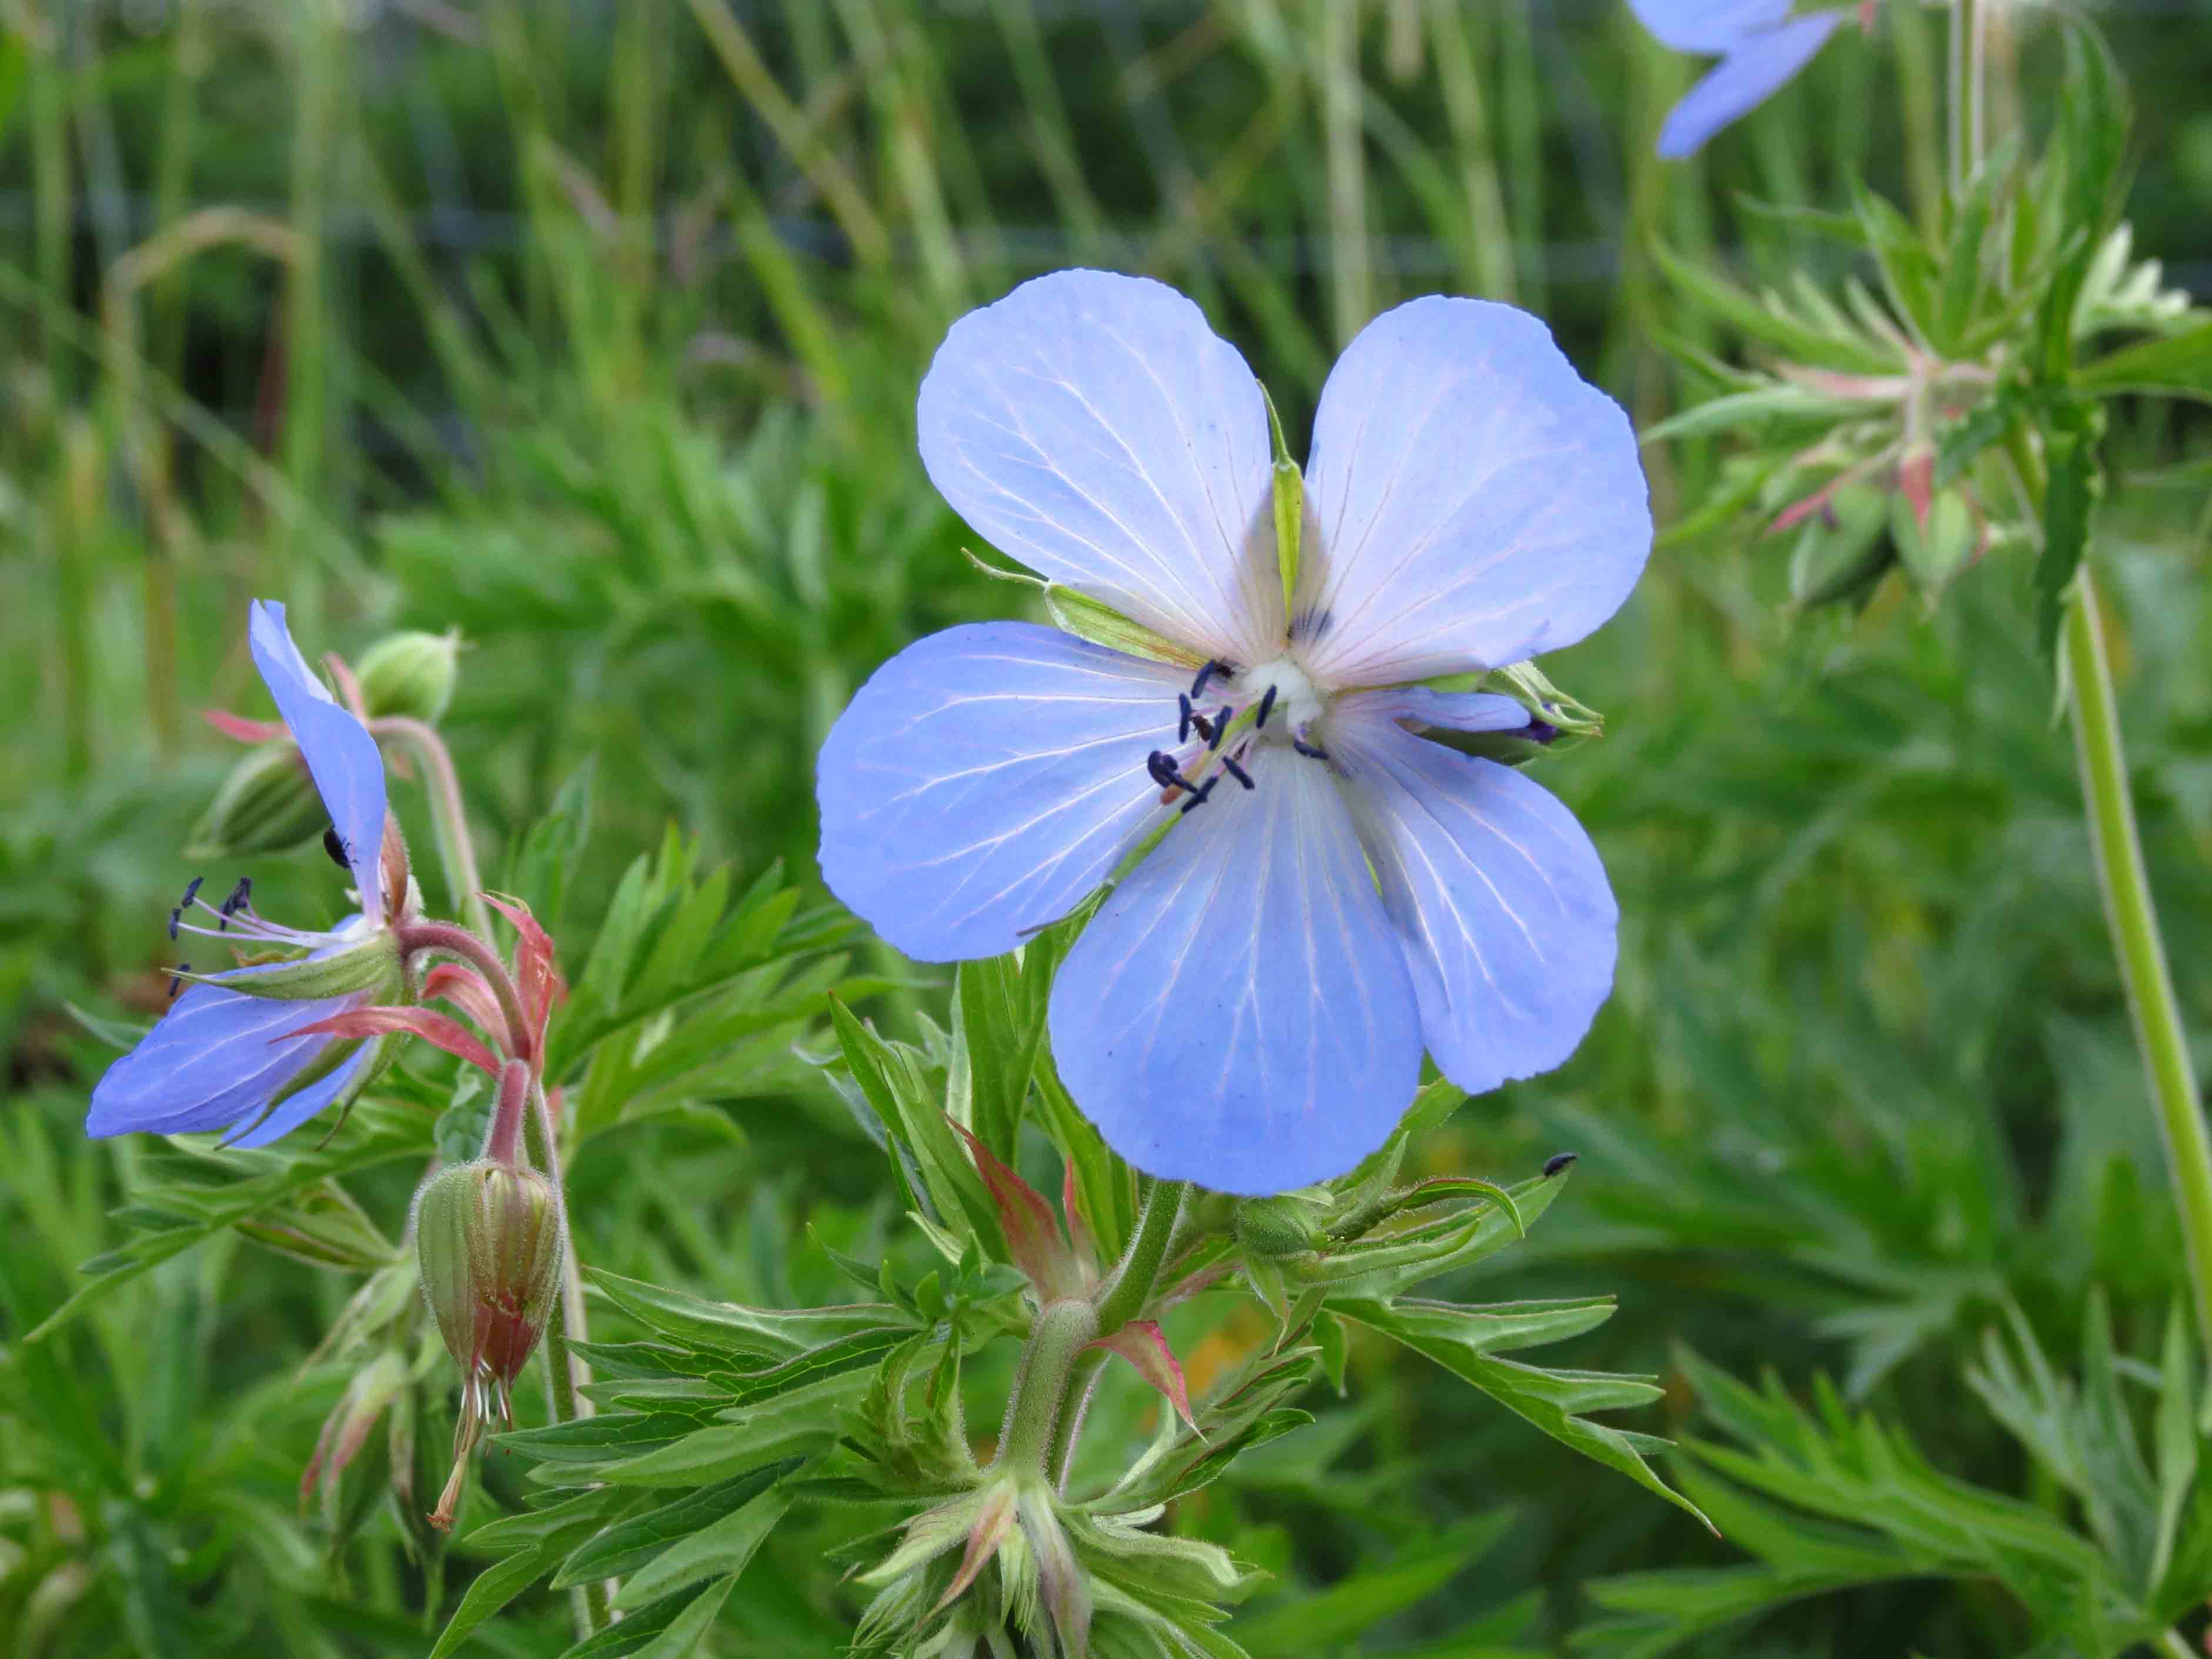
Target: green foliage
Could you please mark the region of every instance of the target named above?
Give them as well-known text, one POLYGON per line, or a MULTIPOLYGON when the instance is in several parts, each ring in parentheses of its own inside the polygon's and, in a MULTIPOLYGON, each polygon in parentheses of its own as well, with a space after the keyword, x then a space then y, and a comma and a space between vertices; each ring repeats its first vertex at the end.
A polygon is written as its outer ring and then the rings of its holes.
MULTIPOLYGON (((0 179, 25 213, 0 304, 15 323, 0 393, 0 1630, 27 1654, 562 1654, 575 1640, 568 1589, 545 1586, 619 1563, 629 1613, 596 1649, 665 1655, 831 1652, 866 1598, 845 1577, 973 1476, 1028 1326, 1020 1276, 989 1245, 953 1115, 1056 1200, 1071 1170, 1075 1207, 1110 1262, 1136 1228, 1143 1194, 1060 1087, 1036 1026, 1052 945, 928 983, 817 908, 809 798, 828 720, 875 664, 923 630, 1023 612, 1100 628, 1077 596, 988 583, 911 448, 914 386, 947 320, 1047 264, 1139 267, 1177 282, 1281 392, 1288 439, 1346 333, 1394 298, 1443 288, 1529 305, 1647 433, 1663 550, 1619 622, 1553 670, 1611 714, 1604 739, 1546 769, 1592 831, 1624 910, 1620 986, 1571 1067, 1467 1109, 1448 1088, 1384 1168, 1299 1207, 1302 1235, 1277 1258, 1238 1262, 1233 1233, 1174 1264, 1207 1288, 1159 1312, 1188 1371, 1202 1442, 1118 1362, 1100 1373, 1062 1523, 1097 1565, 1094 1650, 1498 1656, 1552 1650, 1578 1620, 1595 1651, 2085 1651, 2202 1592, 2191 1369, 2174 1231, 2037 650, 2036 579, 2058 594, 2092 532, 2122 665, 2136 797, 2178 976, 2201 1032, 2212 684, 2206 678, 2201 21, 2118 6, 2100 12, 2115 56, 2034 9, 1994 56, 2027 133, 1952 198, 1941 185, 1939 9, 1885 7, 1874 41, 1846 30, 1796 85, 1693 168, 1662 172, 1647 130, 1695 70, 1637 29, 1625 6, 384 7, 295 32, 284 9, 64 7, 52 36, 0 27, 0 179), (305 641, 354 652, 396 627, 460 628, 459 686, 446 721, 495 886, 522 896, 562 945, 561 1077, 591 1136, 571 1169, 605 1439, 544 1429, 533 1385, 513 1449, 486 1458, 450 1549, 422 1523, 452 1438, 450 1376, 404 1340, 416 1292, 402 1238, 414 1167, 479 1143, 489 1101, 441 1060, 412 1053, 326 1145, 87 1146, 78 1126, 98 1068, 158 1009, 179 850, 239 752, 188 719, 201 701, 263 714, 235 647, 237 599, 289 599, 305 641), (1561 1365, 1644 1375, 1675 1334, 1714 1359, 1666 1368, 1667 1403, 1626 1420, 1675 1433, 1693 1382, 1724 1468, 1697 1441, 1662 1465, 1725 1541, 1350 1314, 1621 1289, 1561 1365), (388 1351, 410 1375, 342 1477, 303 1510, 299 1474, 355 1379, 388 1351), (1817 376, 1890 378, 1908 350, 1999 360, 1908 431, 1897 398, 1817 376), (1925 442, 1932 498, 1927 534, 1869 459, 1925 442), (1899 1577, 1899 1563, 1976 1564, 2014 1534, 2051 1574, 1899 1577), (2052 471, 2042 508, 2021 515, 2009 471, 2028 451, 2052 471), (1562 1146, 1583 1158, 1571 1192, 1521 1176, 1562 1146), (1223 1552, 1131 1566, 1150 1538, 1223 1552), (1175 1494, 1145 1527, 1105 1524, 1152 1492, 1175 1494), (1891 571, 1942 607, 1911 626, 1891 571), (1973 556, 1933 532, 1965 507, 1973 556)), ((1571 1423, 1584 1410, 1559 1374, 1444 1344, 1571 1423)), ((244 851, 272 915, 329 873, 244 851)), ((433 907, 456 903, 428 852, 422 793, 395 780, 433 907)))

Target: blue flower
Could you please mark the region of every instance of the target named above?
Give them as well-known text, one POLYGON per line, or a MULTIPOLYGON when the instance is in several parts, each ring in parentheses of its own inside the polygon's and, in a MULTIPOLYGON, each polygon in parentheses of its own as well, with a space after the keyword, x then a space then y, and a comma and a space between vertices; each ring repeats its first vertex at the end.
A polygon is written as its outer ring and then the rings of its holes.
POLYGON ((1415 682, 1515 663, 1586 635, 1620 605, 1645 563, 1652 530, 1634 436, 1620 407, 1580 380, 1536 318, 1503 305, 1431 296, 1389 312, 1353 341, 1323 388, 1305 483, 1304 551, 1289 605, 1277 571, 1268 413, 1254 375, 1185 297, 1151 280, 1070 270, 1034 280, 953 326, 920 391, 923 463, 945 499, 999 548, 1160 636, 1154 660, 1024 623, 964 625, 920 641, 881 667, 834 726, 818 761, 822 871, 833 890, 908 956, 935 962, 998 955, 1066 914, 1163 831, 1100 906, 1059 971, 1048 1016, 1060 1076, 1109 1144, 1140 1170, 1244 1194, 1286 1190, 1343 1172, 1385 1139, 1415 1089, 1425 1046, 1454 1081, 1477 1091, 1557 1066, 1573 1050, 1611 986, 1617 909, 1592 844, 1558 800, 1520 774, 1418 735, 1528 726, 1526 710, 1507 697, 1427 690, 1415 682))
POLYGON ((1836 6, 1792 17, 1793 0, 1628 0, 1642 24, 1666 46, 1679 52, 1721 56, 1722 61, 1673 108, 1663 125, 1656 151, 1662 158, 1679 159, 1695 154, 1713 135, 1756 107, 1803 69, 1851 9, 1836 6))
POLYGON ((330 844, 353 876, 362 909, 331 931, 295 930, 265 919, 252 905, 250 884, 243 880, 219 906, 200 896, 196 879, 171 921, 173 936, 185 931, 278 954, 283 958, 200 975, 135 1048, 112 1064, 94 1088, 85 1128, 94 1138, 137 1131, 171 1133, 228 1129, 240 1146, 264 1146, 367 1085, 380 1045, 311 1030, 320 1023, 386 997, 399 988, 399 954, 387 921, 406 895, 388 893, 384 848, 386 809, 382 761, 374 738, 355 715, 337 703, 304 661, 287 631, 282 605, 258 601, 252 608, 249 643, 257 665, 293 736, 331 822, 330 844))

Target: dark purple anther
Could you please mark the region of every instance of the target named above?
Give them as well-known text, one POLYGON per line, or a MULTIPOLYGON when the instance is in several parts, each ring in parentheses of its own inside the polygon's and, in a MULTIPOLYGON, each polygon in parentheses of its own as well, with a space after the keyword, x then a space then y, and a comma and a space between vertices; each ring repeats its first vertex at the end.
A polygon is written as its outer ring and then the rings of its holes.
POLYGON ((192 903, 204 882, 204 877, 195 877, 190 881, 180 899, 179 909, 188 907, 192 903))
POLYGON ((177 969, 170 980, 167 994, 172 1000, 176 996, 180 987, 182 975, 191 971, 190 963, 179 963, 177 969))
POLYGON ((1224 704, 1213 718, 1213 728, 1209 739, 1209 749, 1218 750, 1225 738, 1233 711, 1231 706, 1224 704))
POLYGON ((1560 734, 1560 728, 1539 719, 1533 720, 1516 734, 1525 740, 1547 745, 1553 742, 1560 734))
POLYGON ((1146 769, 1154 781, 1163 787, 1175 787, 1180 781, 1176 769, 1170 757, 1164 751, 1156 750, 1149 753, 1146 763, 1146 769))
POLYGON ((1277 698, 1278 688, 1271 684, 1266 690, 1259 704, 1255 721, 1255 729, 1264 729, 1277 698))
POLYGON ((1190 798, 1182 803, 1180 811, 1187 814, 1206 801, 1213 788, 1219 780, 1218 775, 1206 781, 1204 785, 1193 790, 1190 798))
POLYGON ((1298 754, 1319 760, 1327 761, 1329 757, 1326 750, 1317 746, 1309 744, 1300 738, 1293 738, 1291 745, 1298 754))
POLYGON ((1555 1155, 1547 1160, 1542 1168, 1542 1174, 1545 1178, 1555 1177, 1578 1160, 1578 1153, 1563 1152, 1555 1155))
POLYGON ((1209 660, 1199 671, 1188 696, 1194 702, 1204 695, 1205 689, 1212 677, 1217 673, 1227 674, 1228 666, 1217 660, 1209 660))
POLYGON ((1254 789, 1255 786, 1253 780, 1234 755, 1223 755, 1221 763, 1227 771, 1231 775, 1248 791, 1254 789))
POLYGON ((1188 741, 1193 718, 1193 709, 1190 697, 1185 694, 1178 694, 1179 711, 1178 744, 1188 741))
POLYGON ((181 906, 171 911, 167 930, 169 938, 173 942, 178 939, 182 909, 181 906))

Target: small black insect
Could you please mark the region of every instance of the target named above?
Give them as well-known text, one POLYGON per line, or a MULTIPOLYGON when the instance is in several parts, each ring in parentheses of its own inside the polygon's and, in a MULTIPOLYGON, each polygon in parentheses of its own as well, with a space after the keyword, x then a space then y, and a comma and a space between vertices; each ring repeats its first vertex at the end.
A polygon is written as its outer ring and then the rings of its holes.
POLYGON ((1563 1152, 1554 1155, 1547 1160, 1542 1168, 1542 1176, 1547 1178, 1556 1176, 1578 1160, 1578 1154, 1574 1152, 1563 1152))
POLYGON ((350 870, 349 860, 344 842, 333 824, 325 829, 322 840, 323 848, 331 860, 342 869, 350 870))

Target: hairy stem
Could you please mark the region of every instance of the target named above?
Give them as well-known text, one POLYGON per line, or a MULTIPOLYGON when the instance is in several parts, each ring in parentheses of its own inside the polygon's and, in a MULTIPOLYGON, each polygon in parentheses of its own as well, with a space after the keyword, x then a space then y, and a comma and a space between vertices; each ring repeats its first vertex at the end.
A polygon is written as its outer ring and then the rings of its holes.
MULTIPOLYGON (((527 1152, 533 1164, 546 1174, 559 1198, 557 1211, 561 1236, 562 1287, 549 1308, 543 1342, 549 1400, 554 1420, 563 1423, 593 1413, 590 1401, 580 1393, 581 1362, 572 1353, 570 1343, 586 1340, 580 1279, 561 1164, 558 1131, 543 1085, 533 1079, 530 1089, 530 1109, 524 1124, 527 1152)), ((592 1635, 611 1625, 611 1586, 607 1581, 592 1580, 576 1587, 572 1593, 579 1638, 592 1635)))
POLYGON ((533 1030, 513 980, 495 951, 477 933, 449 922, 417 921, 403 923, 395 932, 403 956, 411 957, 419 952, 437 951, 459 957, 477 969, 498 1001, 506 1030, 503 1048, 510 1058, 532 1060, 533 1030))
POLYGON ((2106 915, 2162 1136, 2181 1217, 2200 1334, 2212 1352, 2212 1138, 2209 1139, 2183 1020, 2168 966, 2134 813, 2114 691, 2090 567, 2085 562, 2079 570, 2063 625, 2063 643, 2077 758, 2106 915))
POLYGON ((378 719, 368 724, 373 736, 395 738, 405 743, 423 767, 441 868, 450 893, 473 930, 485 939, 494 938, 491 913, 483 896, 483 884, 456 772, 449 751, 436 730, 421 720, 396 716, 378 719))
POLYGON ((1100 1332, 1097 1311, 1089 1302, 1070 1297, 1047 1304, 1038 1313, 1018 1373, 994 1466, 1030 1466, 1048 1475, 1058 1430, 1084 1351, 1100 1332))
POLYGON ((1098 1335, 1111 1335, 1139 1315, 1153 1292, 1189 1188, 1186 1182, 1155 1181, 1146 1197, 1135 1233, 1113 1278, 1097 1302, 1098 1335))

